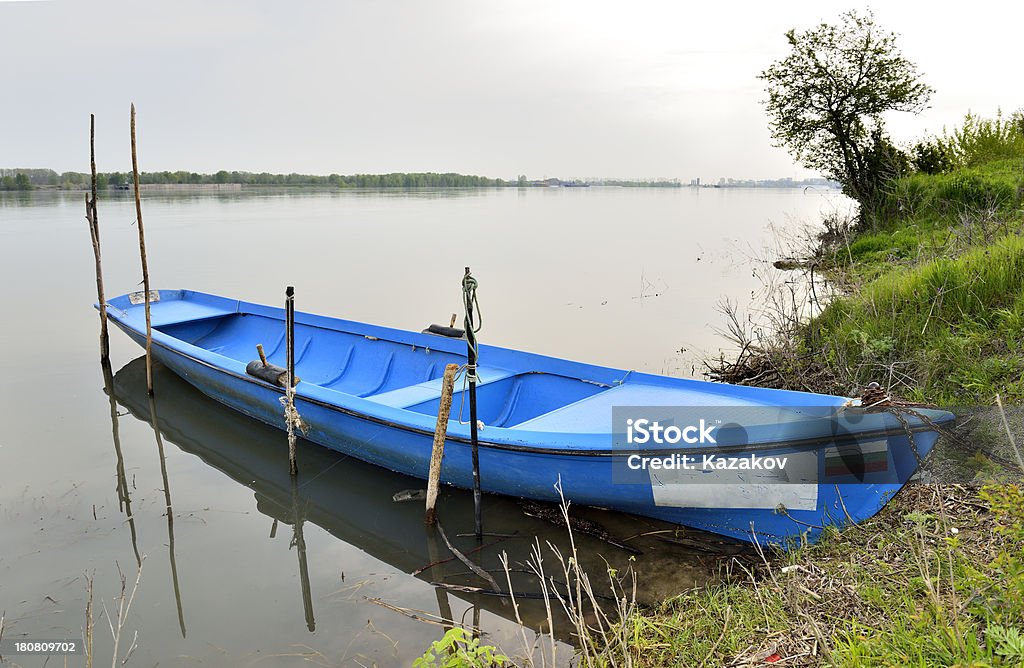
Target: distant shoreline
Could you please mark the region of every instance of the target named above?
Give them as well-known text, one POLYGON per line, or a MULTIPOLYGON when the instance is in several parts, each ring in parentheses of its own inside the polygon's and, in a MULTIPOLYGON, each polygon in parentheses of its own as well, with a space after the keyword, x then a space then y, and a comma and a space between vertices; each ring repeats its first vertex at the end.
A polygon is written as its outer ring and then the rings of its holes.
MULTIPOLYGON (((417 189, 518 188, 564 188, 583 189, 593 187, 665 188, 838 188, 837 184, 820 177, 798 180, 790 178, 760 180, 723 178, 714 183, 703 182, 699 177, 685 184, 678 179, 617 179, 613 178, 567 179, 556 178, 530 179, 523 174, 512 180, 454 173, 427 172, 341 175, 279 174, 221 170, 210 175, 184 171, 142 172, 139 177, 143 190, 167 192, 228 192, 257 187, 271 188, 362 189, 410 190, 417 189)), ((77 172, 58 173, 52 169, 0 168, 0 191, 17 191, 50 190, 83 191, 91 189, 92 174, 77 172)), ((103 172, 97 174, 97 188, 104 190, 129 190, 132 182, 132 174, 123 172, 103 172)))
MULTIPOLYGON (((429 186, 340 186, 325 184, 252 184, 230 183, 214 184, 192 183, 145 183, 140 185, 140 192, 195 193, 224 193, 263 190, 296 190, 330 192, 359 191, 416 191, 508 189, 583 189, 587 188, 604 189, 677 189, 712 190, 723 189, 792 190, 814 189, 839 192, 840 188, 827 184, 809 184, 803 183, 762 185, 745 183, 707 185, 640 183, 589 183, 584 186, 519 185, 511 182, 498 185, 429 186)), ((69 185, 35 185, 30 189, 0 189, 0 193, 76 193, 89 192, 92 187, 86 184, 69 185)), ((132 187, 107 185, 97 189, 104 193, 133 192, 132 187)))

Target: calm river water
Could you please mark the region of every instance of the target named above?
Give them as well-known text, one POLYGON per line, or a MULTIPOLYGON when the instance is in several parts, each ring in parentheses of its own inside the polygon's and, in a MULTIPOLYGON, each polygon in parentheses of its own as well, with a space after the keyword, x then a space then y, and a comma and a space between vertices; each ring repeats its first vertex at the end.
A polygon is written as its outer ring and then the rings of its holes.
MULTIPOLYGON (((5 639, 80 639, 86 618, 86 579, 92 576, 97 664, 109 662, 113 646, 103 609, 114 612, 122 573, 133 583, 138 559, 144 557, 141 581, 120 642, 123 655, 137 632, 137 648, 127 665, 407 665, 445 630, 378 604, 479 623, 489 641, 514 654, 523 651, 512 607, 495 595, 440 591, 431 581, 490 588, 456 560, 424 568, 450 555, 424 532, 421 502, 395 503, 392 496, 423 484, 302 443, 298 484, 289 481, 284 435, 212 403, 161 367, 156 373, 156 434, 137 347, 112 329, 113 405, 99 364, 93 264, 81 193, 0 194, 0 273, 5 313, 0 331, 0 611, 5 639)), ((462 267, 471 266, 480 283, 484 342, 589 362, 677 375, 699 374, 701 354, 725 344, 714 331, 722 323, 715 306, 726 296, 741 302, 760 286, 763 251, 778 230, 813 221, 844 202, 838 194, 796 190, 590 188, 423 192, 265 192, 146 196, 144 211, 153 288, 188 288, 278 305, 288 284, 296 286, 298 309, 416 330, 460 310, 462 267)), ((579 512, 636 550, 641 600, 654 601, 713 577, 721 559, 677 541, 708 539, 660 523, 596 510, 579 512)), ((485 530, 511 536, 472 554, 504 584, 498 557, 504 550, 519 571, 536 537, 566 547, 563 531, 513 499, 485 497, 485 530)), ((113 194, 99 203, 108 296, 136 290, 140 280, 133 202, 113 194)), ((448 535, 464 552, 471 549, 472 495, 445 489, 438 507, 448 535)), ((633 554, 583 534, 576 540, 595 581, 604 581, 604 561, 621 570, 633 554)), ((540 622, 543 604, 530 598, 520 611, 529 625, 540 622)), ((527 574, 515 572, 516 589, 528 594, 539 590, 527 574)), ((41 657, 5 657, 23 665, 43 665, 41 657)))

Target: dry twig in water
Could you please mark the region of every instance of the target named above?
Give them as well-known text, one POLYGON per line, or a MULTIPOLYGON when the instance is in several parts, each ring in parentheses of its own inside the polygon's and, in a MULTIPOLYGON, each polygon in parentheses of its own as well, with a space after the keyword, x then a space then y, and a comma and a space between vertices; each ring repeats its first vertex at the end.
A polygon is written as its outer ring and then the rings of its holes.
MULTIPOLYGON (((111 618, 104 601, 103 606, 114 644, 112 655, 112 668, 117 668, 119 661, 119 651, 121 636, 141 579, 143 565, 141 561, 138 565, 136 579, 130 593, 126 594, 126 578, 118 565, 118 571, 121 583, 120 593, 116 600, 118 601, 116 627, 115 620, 111 618)), ((120 661, 121 666, 126 663, 137 648, 138 631, 136 631, 126 654, 120 661)), ((144 554, 142 560, 146 559, 144 554)))

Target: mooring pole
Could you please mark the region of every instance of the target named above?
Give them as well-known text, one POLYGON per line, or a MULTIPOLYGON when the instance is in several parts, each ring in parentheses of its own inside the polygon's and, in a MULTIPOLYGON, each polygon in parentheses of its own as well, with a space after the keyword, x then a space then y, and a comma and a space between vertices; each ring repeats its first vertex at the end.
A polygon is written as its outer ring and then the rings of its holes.
POLYGON ((288 427, 289 461, 289 469, 292 476, 297 475, 296 444, 294 417, 295 413, 294 402, 295 371, 294 350, 294 287, 289 285, 286 289, 285 317, 286 321, 286 369, 287 373, 285 393, 286 399, 286 420, 288 427))
POLYGON ((109 360, 109 341, 107 319, 107 312, 105 300, 102 272, 101 253, 97 209, 96 205, 97 195, 97 175, 95 155, 95 115, 90 113, 90 145, 91 183, 91 200, 87 193, 86 200, 86 217, 89 224, 92 245, 94 253, 97 291, 99 306, 99 315, 101 323, 100 338, 101 361, 109 360))
POLYGON ((288 373, 288 380, 289 386, 293 386, 294 376, 294 287, 289 285, 286 289, 286 318, 287 334, 286 366, 288 373))
POLYGON ((145 306, 147 389, 149 395, 153 395, 152 362, 152 338, 150 288, 140 194, 140 180, 138 166, 136 144, 136 113, 134 104, 132 102, 130 120, 131 148, 134 187, 134 191, 142 268, 145 306))
POLYGON ((458 364, 447 364, 442 381, 442 388, 429 468, 426 498, 425 523, 432 526, 436 520, 436 503, 439 490, 439 480, 444 450, 444 446, 452 401, 452 395, 455 376, 458 370, 458 364))
POLYGON ((465 311, 465 333, 467 340, 467 374, 470 402, 470 425, 475 521, 475 533, 478 541, 482 540, 483 528, 482 523, 480 470, 479 465, 477 407, 476 387, 477 383, 477 344, 475 333, 479 330, 473 308, 476 301, 476 279, 472 277, 470 267, 466 266, 463 281, 463 291, 465 311))

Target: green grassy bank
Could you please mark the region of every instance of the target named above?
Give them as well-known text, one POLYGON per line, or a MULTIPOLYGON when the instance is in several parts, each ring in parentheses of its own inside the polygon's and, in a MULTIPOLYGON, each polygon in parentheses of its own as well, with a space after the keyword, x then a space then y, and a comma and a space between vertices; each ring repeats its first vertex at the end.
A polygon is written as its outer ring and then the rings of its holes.
POLYGON ((802 350, 821 350, 824 363, 836 368, 836 378, 848 386, 857 387, 872 380, 895 385, 896 390, 917 400, 950 405, 989 403, 996 392, 1013 402, 1024 398, 1024 252, 1022 197, 1024 193, 1024 146, 1019 157, 988 161, 935 175, 917 173, 898 180, 893 187, 884 224, 856 235, 849 243, 834 244, 822 267, 848 293, 832 302, 821 315, 805 327, 797 343, 802 350))
POLYGON ((798 264, 820 281, 823 276, 835 293, 821 312, 808 322, 785 312, 769 314, 773 333, 743 342, 746 351, 740 360, 724 362, 710 374, 720 380, 848 395, 874 381, 903 398, 948 406, 989 405, 998 392, 1007 403, 1024 401, 1024 161, 1024 118, 1016 114, 1011 121, 968 118, 962 130, 917 145, 918 163, 935 173, 907 168, 907 174, 890 182, 884 202, 861 221, 833 221, 811 247, 795 251, 810 258, 798 264))

